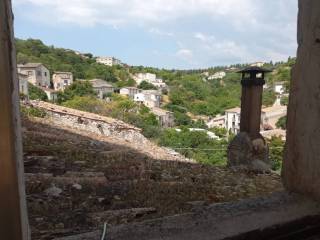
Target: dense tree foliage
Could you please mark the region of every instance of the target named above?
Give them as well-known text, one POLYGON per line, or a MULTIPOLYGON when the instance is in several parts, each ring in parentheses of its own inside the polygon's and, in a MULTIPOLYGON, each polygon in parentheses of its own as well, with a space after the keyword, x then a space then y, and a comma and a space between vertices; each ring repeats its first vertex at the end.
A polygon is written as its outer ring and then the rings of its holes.
POLYGON ((279 137, 272 137, 272 139, 268 141, 268 144, 270 149, 269 154, 269 158, 271 159, 272 165, 272 170, 277 171, 278 171, 281 169, 282 165, 284 149, 285 142, 279 137))
POLYGON ((88 96, 92 96, 93 97, 97 95, 92 86, 88 81, 79 81, 75 82, 66 88, 64 92, 59 92, 58 95, 58 103, 66 102, 67 101, 72 99, 76 97, 88 96))
POLYGON ((29 98, 32 100, 38 100, 47 101, 48 99, 47 94, 41 89, 29 83, 28 84, 29 94, 29 98))
POLYGON ((286 130, 286 126, 287 118, 286 116, 282 117, 281 117, 276 124, 276 127, 281 129, 286 130))
POLYGON ((157 90, 157 87, 152 84, 145 81, 142 81, 138 86, 139 89, 146 90, 157 90))
POLYGON ((172 148, 188 157, 196 160, 201 163, 207 164, 218 165, 226 165, 227 158, 226 153, 226 149, 227 141, 223 140, 219 141, 215 140, 209 138, 206 132, 191 132, 186 128, 182 128, 182 132, 179 132, 174 129, 168 129, 164 130, 159 140, 159 143, 164 146, 172 148))

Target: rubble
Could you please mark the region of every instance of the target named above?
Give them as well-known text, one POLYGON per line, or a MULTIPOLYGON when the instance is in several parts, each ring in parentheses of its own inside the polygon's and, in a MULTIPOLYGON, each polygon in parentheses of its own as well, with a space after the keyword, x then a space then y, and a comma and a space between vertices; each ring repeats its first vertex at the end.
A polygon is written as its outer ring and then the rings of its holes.
POLYGON ((103 136, 80 130, 58 126, 47 120, 24 120, 24 141, 26 182, 29 218, 33 239, 46 240, 98 230, 106 223, 111 226, 154 219, 194 211, 203 205, 233 201, 245 198, 259 196, 265 196, 282 188, 280 176, 276 174, 258 174, 221 167, 215 167, 198 164, 169 154, 164 150, 149 142, 143 146, 137 147, 136 143, 127 142, 117 138, 103 136))

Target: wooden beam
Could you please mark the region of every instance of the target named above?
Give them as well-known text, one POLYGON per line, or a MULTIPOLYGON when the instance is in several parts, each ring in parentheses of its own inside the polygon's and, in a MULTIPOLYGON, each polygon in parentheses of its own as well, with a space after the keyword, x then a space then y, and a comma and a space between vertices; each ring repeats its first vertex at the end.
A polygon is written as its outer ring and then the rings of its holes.
POLYGON ((0 238, 4 240, 28 240, 29 236, 24 185, 21 133, 19 103, 19 90, 17 77, 16 54, 14 42, 13 27, 13 17, 11 0, 0 0, 0 238))

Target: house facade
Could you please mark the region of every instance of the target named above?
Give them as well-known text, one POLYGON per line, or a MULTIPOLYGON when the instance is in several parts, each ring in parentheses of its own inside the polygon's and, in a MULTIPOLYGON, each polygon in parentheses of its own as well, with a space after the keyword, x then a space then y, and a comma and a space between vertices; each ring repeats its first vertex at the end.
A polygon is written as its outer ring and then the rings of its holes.
POLYGON ((175 120, 173 112, 167 111, 160 108, 154 107, 156 108, 152 108, 151 111, 157 118, 159 122, 161 127, 165 128, 169 128, 174 126, 175 124, 175 120))
POLYGON ((285 93, 285 89, 284 82, 278 82, 274 83, 274 92, 280 95, 284 94, 285 93))
POLYGON ((89 81, 91 83, 94 90, 97 94, 99 98, 103 99, 105 96, 105 95, 114 93, 115 91, 115 87, 111 84, 101 79, 93 79, 89 81))
POLYGON ((226 119, 226 129, 230 132, 234 134, 238 134, 240 131, 240 118, 241 110, 238 106, 237 108, 230 109, 225 111, 226 119))
POLYGON ((39 63, 28 63, 23 65, 21 64, 18 65, 18 72, 22 74, 24 74, 28 76, 28 81, 32 84, 36 86, 46 88, 50 88, 50 73, 49 71, 43 64, 39 63))
POLYGON ((125 88, 121 88, 120 91, 120 95, 128 96, 129 98, 134 99, 135 95, 142 92, 143 91, 135 87, 123 87, 125 88))
POLYGON ((53 75, 52 79, 54 90, 59 91, 63 91, 69 86, 73 83, 73 74, 70 72, 55 72, 53 75))
POLYGON ((155 90, 146 90, 134 95, 134 101, 140 103, 141 103, 150 108, 160 107, 162 99, 162 95, 159 91, 155 90))
POLYGON ((206 124, 208 127, 209 128, 214 128, 216 127, 221 128, 225 128, 226 126, 226 116, 224 115, 222 116, 218 116, 214 118, 209 119, 206 124))
POLYGON ((18 73, 19 86, 19 90, 20 94, 23 94, 27 99, 29 95, 28 80, 28 75, 20 73, 18 73))
POLYGON ((121 65, 122 64, 120 60, 113 57, 98 57, 96 60, 97 63, 103 64, 107 66, 111 66, 110 67, 117 65, 121 65))

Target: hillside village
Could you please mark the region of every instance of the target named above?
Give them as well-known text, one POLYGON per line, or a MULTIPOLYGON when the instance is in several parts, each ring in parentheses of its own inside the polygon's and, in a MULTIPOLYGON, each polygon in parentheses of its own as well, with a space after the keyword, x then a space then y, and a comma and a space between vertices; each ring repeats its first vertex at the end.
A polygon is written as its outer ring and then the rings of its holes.
MULTIPOLYGON (((174 113, 164 108, 165 105, 163 101, 170 89, 163 79, 158 78, 156 74, 147 72, 139 72, 131 75, 135 86, 119 87, 112 83, 102 79, 91 79, 87 80, 79 79, 75 79, 72 72, 55 71, 52 74, 47 67, 41 63, 26 63, 18 65, 18 69, 20 86, 20 91, 25 97, 25 99, 29 99, 28 83, 29 83, 45 92, 49 101, 54 103, 57 102, 59 92, 62 92, 76 81, 90 83, 98 98, 107 102, 112 101, 110 97, 112 94, 124 96, 136 103, 148 107, 157 118, 161 127, 169 128, 176 126, 174 113), (150 90, 145 90, 138 87, 142 84, 147 84, 150 90)), ((261 122, 261 131, 263 135, 270 137, 274 135, 280 135, 285 140, 285 131, 277 128, 277 123, 279 119, 286 116, 286 106, 281 104, 281 98, 289 96, 285 90, 285 82, 276 82, 271 86, 272 90, 276 95, 276 99, 273 106, 269 106, 262 109, 261 122)), ((202 120, 208 129, 219 128, 226 129, 228 133, 235 134, 239 133, 240 123, 240 107, 226 109, 222 115, 210 116, 192 115, 191 119, 195 121, 202 120)), ((201 74, 204 81, 218 81, 223 82, 229 72, 237 72, 238 68, 230 67, 223 71, 218 71, 212 74, 206 71, 201 74)), ((110 67, 119 65, 124 66, 121 61, 113 57, 97 57, 95 62, 110 67)), ((251 64, 251 66, 264 66, 264 63, 259 62, 251 64)), ((195 130, 203 131, 206 129, 198 128, 189 128, 195 130)), ((81 53, 75 52, 79 55, 81 53)))

